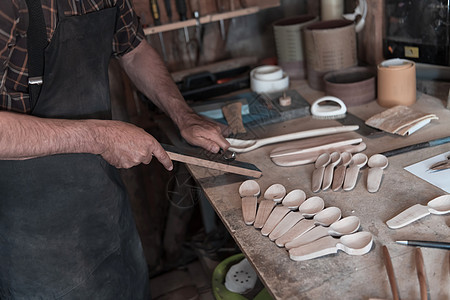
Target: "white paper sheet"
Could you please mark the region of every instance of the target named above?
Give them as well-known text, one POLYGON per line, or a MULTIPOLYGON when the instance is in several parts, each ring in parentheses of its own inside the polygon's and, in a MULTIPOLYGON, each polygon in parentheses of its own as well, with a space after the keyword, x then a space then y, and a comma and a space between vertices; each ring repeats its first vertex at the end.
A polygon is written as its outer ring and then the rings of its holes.
POLYGON ((450 151, 445 153, 438 155, 428 159, 406 167, 404 169, 424 180, 434 185, 443 190, 447 193, 450 193, 450 169, 443 170, 437 171, 430 171, 429 167, 438 162, 446 159, 450 155, 450 151))

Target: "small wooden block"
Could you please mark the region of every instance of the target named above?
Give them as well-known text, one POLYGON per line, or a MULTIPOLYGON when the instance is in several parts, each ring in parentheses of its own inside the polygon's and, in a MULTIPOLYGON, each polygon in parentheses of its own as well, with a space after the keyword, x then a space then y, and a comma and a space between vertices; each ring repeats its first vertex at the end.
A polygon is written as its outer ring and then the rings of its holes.
POLYGON ((255 228, 260 229, 263 227, 267 219, 271 213, 276 204, 273 200, 262 200, 259 205, 258 207, 256 216, 254 224, 253 224, 255 228))
POLYGON ((254 223, 256 215, 257 207, 257 197, 251 196, 250 197, 246 197, 242 198, 242 211, 245 224, 250 225, 254 223))
POLYGON ((242 103, 240 102, 235 102, 226 105, 222 107, 222 111, 227 122, 233 134, 235 135, 239 133, 246 133, 246 130, 243 124, 241 110, 242 112, 242 103))

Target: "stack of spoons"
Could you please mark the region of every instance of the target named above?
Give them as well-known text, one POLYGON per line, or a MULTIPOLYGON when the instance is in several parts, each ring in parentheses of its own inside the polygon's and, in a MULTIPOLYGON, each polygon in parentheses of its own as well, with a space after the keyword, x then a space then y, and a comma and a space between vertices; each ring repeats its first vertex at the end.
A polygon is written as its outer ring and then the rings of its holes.
POLYGON ((337 252, 341 250, 352 255, 362 255, 370 251, 373 241, 372 235, 367 232, 357 232, 360 228, 360 220, 355 216, 349 216, 341 219, 341 209, 332 206, 325 208, 324 200, 317 196, 307 197, 305 192, 300 189, 294 189, 288 192, 282 184, 273 184, 266 189, 259 204, 257 199, 261 192, 259 185, 255 180, 246 180, 239 186, 239 193, 242 199, 242 210, 244 221, 247 225, 252 225, 257 229, 261 229, 261 234, 266 236, 278 246, 283 247, 288 251, 291 259, 297 261, 310 259, 337 252))

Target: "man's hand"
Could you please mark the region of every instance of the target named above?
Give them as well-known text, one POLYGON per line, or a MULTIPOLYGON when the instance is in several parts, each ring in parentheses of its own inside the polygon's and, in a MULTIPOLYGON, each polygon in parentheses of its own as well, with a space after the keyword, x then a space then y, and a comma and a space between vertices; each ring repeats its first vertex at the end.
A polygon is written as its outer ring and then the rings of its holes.
POLYGON ((153 156, 157 158, 168 171, 173 169, 172 162, 166 152, 155 138, 140 128, 128 123, 117 121, 93 121, 97 123, 96 130, 96 140, 99 145, 99 154, 108 162, 112 165, 118 168, 130 168, 141 163, 145 164, 149 164, 153 156))
POLYGON ((228 127, 224 125, 209 120, 193 112, 191 112, 184 115, 181 123, 179 126, 181 134, 186 141, 192 145, 199 146, 211 152, 215 153, 219 152, 220 149, 227 150, 230 145, 224 137, 228 135, 228 127))

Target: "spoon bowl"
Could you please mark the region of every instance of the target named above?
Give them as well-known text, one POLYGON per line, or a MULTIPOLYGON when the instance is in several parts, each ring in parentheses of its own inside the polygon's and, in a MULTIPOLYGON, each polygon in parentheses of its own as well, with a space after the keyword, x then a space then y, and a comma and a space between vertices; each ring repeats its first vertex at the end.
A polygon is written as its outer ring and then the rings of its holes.
POLYGON ((335 236, 339 236, 348 234, 356 232, 360 227, 360 220, 358 217, 354 216, 348 216, 330 225, 329 231, 328 231, 330 235, 335 236))
POLYGON ((371 156, 367 163, 369 167, 373 168, 377 168, 384 169, 388 166, 388 161, 387 157, 381 154, 376 154, 371 156))
POLYGON ((341 210, 337 207, 329 207, 324 209, 315 215, 313 219, 317 225, 328 226, 337 221, 341 218, 341 210))
POLYGON ((323 210, 325 203, 324 205, 324 201, 321 197, 315 196, 314 196, 307 199, 299 206, 299 210, 303 215, 306 218, 310 218, 314 216, 322 210, 323 210))
POLYGON ((239 189, 239 193, 241 197, 241 198, 253 196, 258 197, 260 194, 260 187, 258 183, 254 180, 246 180, 240 185, 239 189))
POLYGON ((428 202, 428 207, 430 212, 434 214, 445 214, 450 213, 450 195, 444 195, 437 197, 432 200, 428 202))
POLYGON ((272 200, 276 202, 281 202, 284 197, 286 194, 286 190, 284 186, 280 184, 274 184, 270 186, 269 186, 265 192, 264 194, 264 198, 268 200, 272 200))
POLYGON ((300 189, 294 189, 286 195, 282 201, 282 205, 286 206, 292 210, 296 210, 305 200, 306 199, 306 195, 304 191, 300 189))

